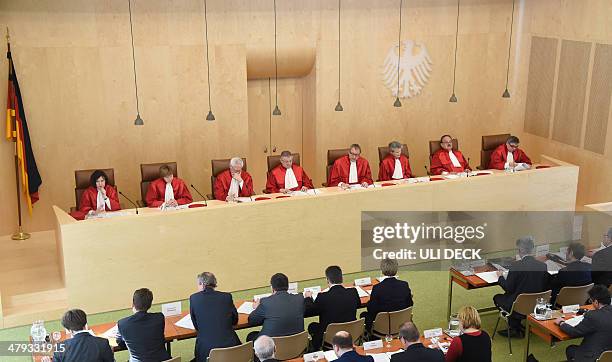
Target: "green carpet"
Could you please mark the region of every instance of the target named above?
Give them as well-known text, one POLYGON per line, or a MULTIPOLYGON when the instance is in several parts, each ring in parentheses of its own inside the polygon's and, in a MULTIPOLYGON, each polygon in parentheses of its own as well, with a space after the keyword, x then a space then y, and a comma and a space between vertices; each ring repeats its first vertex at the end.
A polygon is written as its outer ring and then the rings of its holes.
MULTIPOLYGON (((414 321, 421 332, 425 329, 445 327, 447 323, 446 314, 448 283, 448 272, 432 271, 416 271, 404 268, 399 274, 401 279, 408 281, 414 294, 414 321)), ((492 306, 492 296, 502 290, 498 287, 494 287, 468 291, 456 285, 452 288, 454 292, 453 303, 453 311, 457 311, 460 306, 470 304, 478 308, 492 306)), ((565 348, 572 343, 566 342, 551 347, 536 336, 532 336, 530 350, 540 361, 565 361, 565 348)), ((512 339, 513 355, 509 356, 507 340, 498 334, 493 341, 493 361, 520 361, 523 355, 525 339, 512 339)), ((171 343, 173 356, 181 356, 184 361, 190 361, 193 355, 195 339, 171 343)), ((114 321, 131 314, 131 309, 91 315, 87 318, 90 325, 114 321)), ((27 340, 29 335, 29 326, 0 330, 0 341, 6 341, 27 340)), ((260 288, 232 293, 234 300, 249 299, 256 294, 269 292, 269 288, 260 288)), ((483 329, 492 334, 498 314, 493 313, 482 316, 483 329)), ((365 276, 377 277, 381 273, 377 271, 345 275, 345 282, 365 276)), ((325 279, 304 281, 299 283, 300 288, 318 285, 324 287, 325 279)), ((30 357, 8 357, 0 355, 0 361, 5 362, 31 361, 30 357)), ((48 332, 62 329, 58 320, 45 322, 48 332)), ((115 353, 116 361, 128 361, 128 351, 115 353)), ((239 336, 243 342, 246 336, 252 329, 238 331, 239 336)), ((188 310, 188 300, 183 300, 183 310, 188 310)), ((160 311, 160 305, 153 306, 152 311, 160 311)), ((310 318, 305 321, 306 325, 317 318, 310 318)), ((500 329, 505 329, 504 322, 500 321, 500 329)), ((223 290, 222 282, 219 289, 223 290)))

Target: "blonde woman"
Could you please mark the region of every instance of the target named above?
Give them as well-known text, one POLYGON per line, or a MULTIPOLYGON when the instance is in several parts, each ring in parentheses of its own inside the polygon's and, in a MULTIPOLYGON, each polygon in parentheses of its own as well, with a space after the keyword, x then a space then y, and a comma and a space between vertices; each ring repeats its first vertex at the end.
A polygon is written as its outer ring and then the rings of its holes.
POLYGON ((481 320, 478 312, 474 307, 468 306, 464 306, 459 311, 458 316, 463 334, 457 337, 453 338, 446 357, 446 362, 459 362, 463 361, 476 362, 491 362, 491 340, 489 336, 485 331, 481 330, 481 320))

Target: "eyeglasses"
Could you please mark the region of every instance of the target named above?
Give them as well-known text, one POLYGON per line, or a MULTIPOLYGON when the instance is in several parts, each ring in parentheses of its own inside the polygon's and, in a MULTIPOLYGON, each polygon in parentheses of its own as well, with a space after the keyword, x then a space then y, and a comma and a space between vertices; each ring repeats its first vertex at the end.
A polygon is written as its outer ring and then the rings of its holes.
POLYGON ((350 155, 357 157, 360 156, 360 153, 356 153, 350 152, 350 155))
POLYGON ((518 148, 519 145, 517 144, 510 144, 508 145, 512 148, 518 148))

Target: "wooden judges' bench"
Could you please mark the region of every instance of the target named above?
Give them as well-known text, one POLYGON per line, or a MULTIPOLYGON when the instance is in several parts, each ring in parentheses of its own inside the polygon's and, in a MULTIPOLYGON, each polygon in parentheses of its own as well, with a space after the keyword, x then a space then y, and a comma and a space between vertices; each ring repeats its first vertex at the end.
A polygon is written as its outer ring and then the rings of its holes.
POLYGON ((277 272, 285 272, 291 280, 305 280, 317 278, 328 265, 340 264, 346 273, 361 271, 361 211, 572 211, 575 207, 578 173, 578 167, 542 155, 542 163, 553 167, 510 173, 496 171, 482 176, 416 183, 407 183, 361 190, 344 191, 335 187, 318 189, 317 195, 277 198, 278 194, 260 195, 269 199, 243 203, 208 202, 208 206, 171 211, 154 209, 124 210, 117 217, 77 221, 55 205, 58 258, 66 289, 69 306, 82 308, 91 314, 130 307, 132 293, 136 288, 147 287, 153 291, 157 303, 184 299, 194 291, 197 274, 204 271, 214 271, 223 290, 235 291, 268 285, 270 276, 277 272))

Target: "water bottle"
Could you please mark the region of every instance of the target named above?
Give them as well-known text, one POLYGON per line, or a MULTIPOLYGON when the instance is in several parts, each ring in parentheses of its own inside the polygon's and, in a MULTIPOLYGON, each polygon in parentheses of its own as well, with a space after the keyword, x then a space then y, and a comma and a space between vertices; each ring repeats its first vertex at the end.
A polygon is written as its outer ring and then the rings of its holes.
POLYGON ((538 320, 545 320, 547 315, 547 311, 548 307, 546 301, 545 303, 544 298, 538 298, 534 309, 534 317, 538 320))
POLYGON ((458 336, 461 334, 460 327, 460 322, 456 315, 452 315, 449 322, 448 327, 449 336, 454 337, 458 336))
POLYGON ((44 325, 44 321, 40 320, 36 320, 33 324, 31 328, 31 335, 33 342, 45 342, 47 333, 44 325))

